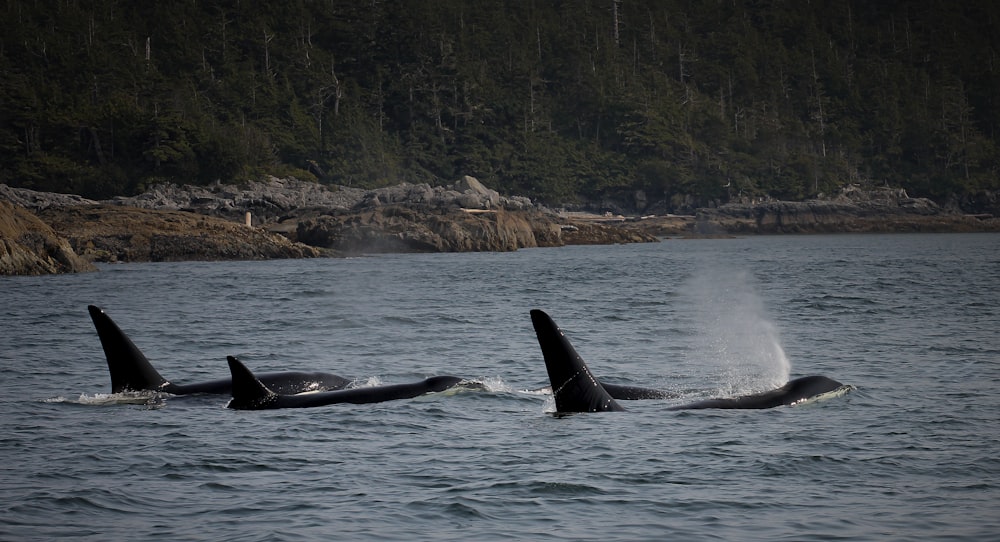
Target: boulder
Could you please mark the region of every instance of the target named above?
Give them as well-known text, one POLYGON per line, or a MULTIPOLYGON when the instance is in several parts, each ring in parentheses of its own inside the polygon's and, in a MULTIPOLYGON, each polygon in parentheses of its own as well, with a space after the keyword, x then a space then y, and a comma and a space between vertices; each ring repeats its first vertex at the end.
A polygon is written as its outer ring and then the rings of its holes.
POLYGON ((488 189, 476 178, 469 176, 465 176, 454 184, 451 189, 461 194, 462 202, 462 206, 468 208, 491 209, 502 205, 502 199, 499 193, 494 190, 488 189))

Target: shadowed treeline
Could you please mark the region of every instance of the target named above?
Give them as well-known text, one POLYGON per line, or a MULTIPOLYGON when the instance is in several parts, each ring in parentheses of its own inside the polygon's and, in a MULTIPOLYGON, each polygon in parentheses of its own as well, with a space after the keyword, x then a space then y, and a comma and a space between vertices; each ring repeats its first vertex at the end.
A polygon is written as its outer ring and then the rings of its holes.
POLYGON ((976 1, 956 6, 939 2, 690 2, 638 0, 503 3, 468 0, 396 3, 348 1, 123 3, 112 0, 20 2, 0 3, 0 184, 100 198, 137 193, 161 180, 200 184, 273 174, 369 188, 406 182, 437 184, 470 174, 503 193, 533 197, 549 203, 614 199, 675 210, 763 197, 793 200, 834 193, 845 183, 898 186, 914 197, 943 198, 950 194, 997 188, 1000 67, 1000 10, 994 2, 976 1))

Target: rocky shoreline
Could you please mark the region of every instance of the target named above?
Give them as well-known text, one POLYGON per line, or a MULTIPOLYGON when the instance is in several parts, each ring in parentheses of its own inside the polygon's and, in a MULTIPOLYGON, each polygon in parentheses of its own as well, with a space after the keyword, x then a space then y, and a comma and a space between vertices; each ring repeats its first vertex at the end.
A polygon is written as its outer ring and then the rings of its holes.
POLYGON ((445 188, 406 184, 369 191, 344 187, 334 189, 294 179, 269 179, 240 186, 218 185, 207 187, 161 185, 135 197, 96 201, 72 195, 43 193, 0 185, 4 226, 0 233, 0 274, 36 274, 92 270, 94 262, 143 262, 197 260, 242 260, 353 255, 392 252, 510 251, 530 247, 550 247, 584 243, 602 244, 659 241, 655 235, 599 224, 575 225, 524 197, 504 197, 469 176, 445 188), (51 241, 39 246, 35 230, 45 227, 51 241), (81 265, 60 264, 73 255, 81 265), (32 230, 23 225, 32 218, 32 230))
POLYGON ((954 201, 943 207, 926 198, 910 198, 904 190, 884 188, 866 191, 849 185, 833 198, 800 202, 770 201, 739 205, 729 204, 699 211, 696 218, 696 231, 700 227, 707 231, 737 234, 827 233, 979 232, 1000 231, 1000 201, 997 194, 982 193, 975 201, 960 202, 954 201))
POLYGON ((0 274, 38 274, 94 270, 93 262, 125 262, 297 258, 395 252, 509 251, 532 247, 649 242, 672 236, 694 237, 784 233, 1000 231, 1000 206, 996 192, 941 207, 929 200, 909 197, 902 190, 864 190, 850 186, 833 198, 801 202, 757 201, 700 209, 694 214, 626 217, 620 215, 556 212, 522 197, 504 197, 468 176, 448 186, 402 185, 371 190, 326 186, 294 179, 271 178, 239 186, 218 184, 206 187, 161 184, 137 196, 97 202, 73 195, 42 193, 0 185, 0 274))
POLYGON ((238 260, 254 260, 317 257, 322 255, 322 250, 299 243, 295 243, 280 235, 227 220, 180 211, 141 209, 110 205, 54 207, 36 212, 38 217, 66 239, 77 254, 90 262, 140 262, 238 260))
POLYGON ((45 222, 26 210, 4 201, 0 200, 0 275, 34 275, 90 271, 97 269, 92 263, 77 255, 66 239, 61 237, 45 222))

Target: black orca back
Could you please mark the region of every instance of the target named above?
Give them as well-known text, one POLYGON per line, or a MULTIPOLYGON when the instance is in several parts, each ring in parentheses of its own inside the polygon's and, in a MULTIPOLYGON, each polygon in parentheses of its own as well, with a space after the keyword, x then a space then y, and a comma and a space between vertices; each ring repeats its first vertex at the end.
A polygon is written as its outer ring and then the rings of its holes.
POLYGON ((711 399, 672 407, 668 410, 719 409, 765 409, 792 405, 800 401, 833 391, 843 386, 839 381, 823 376, 807 376, 791 380, 781 387, 761 393, 730 398, 711 399))

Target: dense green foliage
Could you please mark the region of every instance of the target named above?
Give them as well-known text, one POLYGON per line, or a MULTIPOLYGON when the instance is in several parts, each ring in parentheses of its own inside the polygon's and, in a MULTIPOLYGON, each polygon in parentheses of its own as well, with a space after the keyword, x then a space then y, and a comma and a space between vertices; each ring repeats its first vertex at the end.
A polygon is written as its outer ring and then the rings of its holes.
POLYGON ((796 199, 833 191, 847 182, 899 185, 914 195, 941 197, 950 193, 1000 187, 1000 4, 991 1, 749 0, 640 0, 230 1, 5 0, 0 11, 0 183, 100 197, 135 192, 161 179, 193 183, 239 180, 267 173, 369 187, 406 181, 444 184, 468 173, 501 191, 563 202, 645 190, 650 199, 707 201, 756 196, 796 199))

